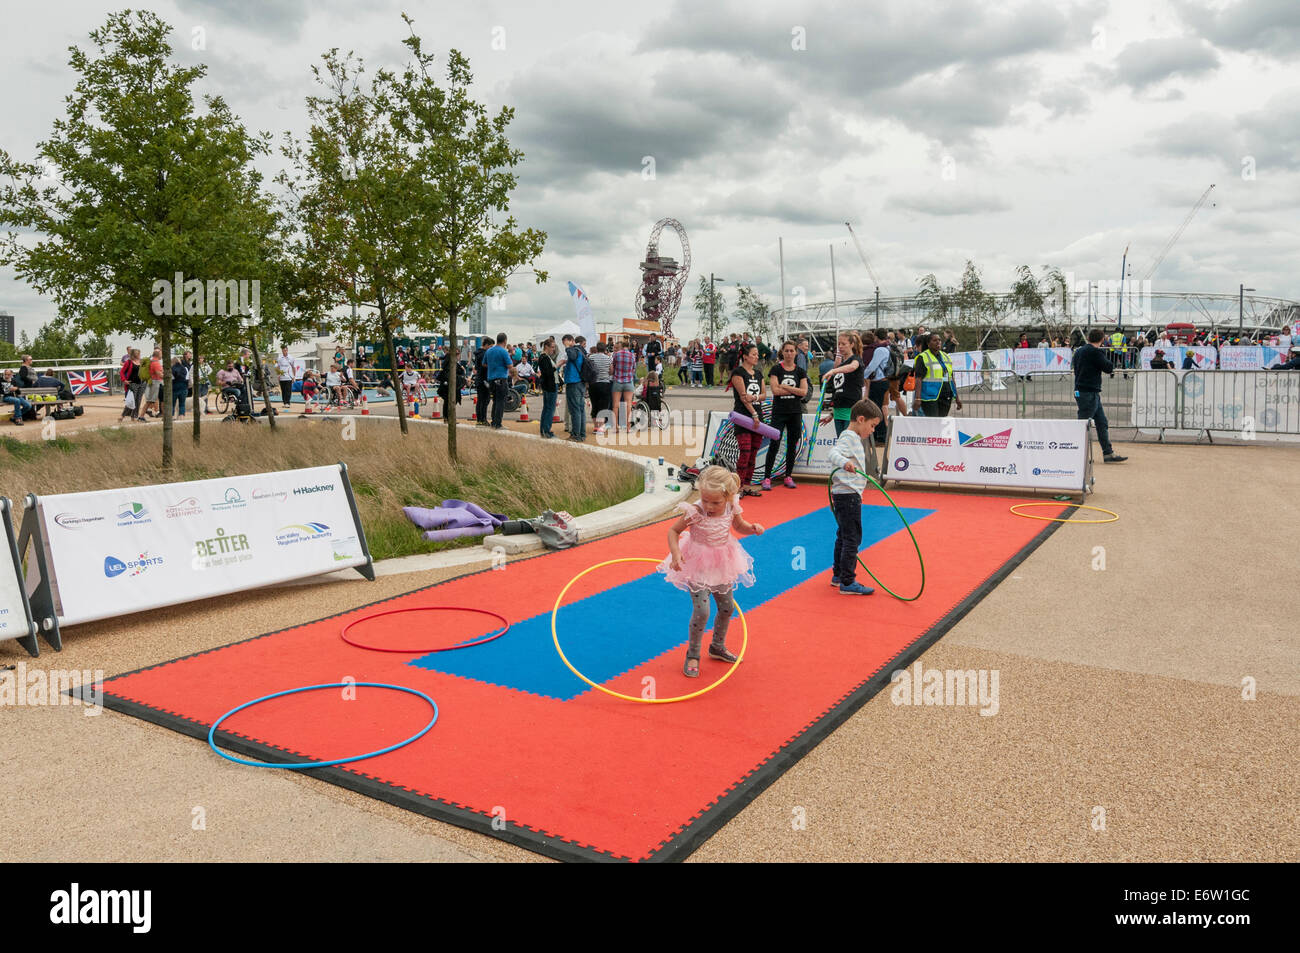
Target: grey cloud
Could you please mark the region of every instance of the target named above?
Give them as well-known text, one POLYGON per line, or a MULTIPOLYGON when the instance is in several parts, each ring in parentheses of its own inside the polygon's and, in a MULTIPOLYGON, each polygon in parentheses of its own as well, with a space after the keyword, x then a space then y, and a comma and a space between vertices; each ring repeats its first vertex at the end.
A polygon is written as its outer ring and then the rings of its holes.
POLYGON ((1209 158, 1221 161, 1235 172, 1240 173, 1242 161, 1248 157, 1254 160, 1257 175, 1266 175, 1270 169, 1300 170, 1300 88, 1277 93, 1263 109, 1241 115, 1233 119, 1218 116, 1198 114, 1164 128, 1148 137, 1148 151, 1181 158, 1209 158))
POLYGON ((1001 197, 985 194, 958 191, 950 185, 939 189, 893 195, 885 203, 886 208, 931 216, 942 217, 995 213, 1010 210, 1013 206, 1001 197))
POLYGON ((1243 0, 1218 9, 1190 0, 1176 0, 1174 7, 1184 21, 1216 46, 1237 50, 1262 52, 1281 57, 1300 51, 1300 5, 1293 0, 1243 0))
POLYGON ((1190 37, 1162 37, 1129 44, 1116 57, 1114 78, 1118 82, 1126 84, 1139 91, 1175 75, 1187 77, 1214 71, 1219 65, 1219 57, 1204 41, 1190 37))
POLYGON ((270 4, 262 0, 176 0, 178 9, 185 15, 192 18, 192 23, 181 19, 174 24, 178 33, 188 36, 193 26, 204 26, 207 20, 231 25, 275 39, 292 40, 297 38, 303 26, 313 11, 320 8, 321 3, 308 0, 278 0, 270 4))
POLYGON ((1038 103, 1051 112, 1051 118, 1055 119, 1087 112, 1090 102, 1087 94, 1076 85, 1061 84, 1042 89, 1037 96, 1038 103))

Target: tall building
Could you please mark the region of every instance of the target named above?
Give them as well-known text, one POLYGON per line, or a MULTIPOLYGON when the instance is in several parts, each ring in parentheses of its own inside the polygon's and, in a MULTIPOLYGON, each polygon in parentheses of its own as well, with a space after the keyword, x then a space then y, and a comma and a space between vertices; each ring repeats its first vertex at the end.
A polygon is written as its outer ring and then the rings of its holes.
POLYGON ((0 311, 0 340, 11 345, 15 344, 16 326, 16 320, 14 316, 6 311, 0 311))
POLYGON ((469 309, 468 334, 479 336, 486 334, 487 328, 486 314, 487 305, 485 297, 477 297, 469 309))

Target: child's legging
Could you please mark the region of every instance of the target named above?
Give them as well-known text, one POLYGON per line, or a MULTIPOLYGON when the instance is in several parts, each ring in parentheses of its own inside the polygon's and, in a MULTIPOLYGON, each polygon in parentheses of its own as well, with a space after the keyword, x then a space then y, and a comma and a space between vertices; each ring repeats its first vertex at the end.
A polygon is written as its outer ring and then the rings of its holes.
MULTIPOLYGON (((689 625, 689 644, 687 658, 699 660, 702 638, 709 615, 709 590, 692 591, 693 612, 689 625)), ((711 646, 716 649, 725 649, 727 633, 734 608, 734 602, 731 589, 712 592, 717 611, 711 646)))

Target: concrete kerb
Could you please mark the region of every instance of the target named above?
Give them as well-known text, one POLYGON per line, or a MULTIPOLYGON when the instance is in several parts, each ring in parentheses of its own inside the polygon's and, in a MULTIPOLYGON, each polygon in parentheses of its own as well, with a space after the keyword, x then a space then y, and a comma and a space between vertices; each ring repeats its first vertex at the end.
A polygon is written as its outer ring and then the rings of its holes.
MULTIPOLYGON (((642 471, 648 463, 654 472, 654 487, 632 499, 573 519, 580 542, 586 542, 643 525, 667 514, 679 503, 688 499, 690 492, 686 485, 675 491, 667 489, 669 464, 659 465, 656 460, 608 447, 577 445, 587 452, 603 454, 635 464, 642 471)), ((533 534, 507 536, 498 534, 484 538, 482 546, 444 552, 414 555, 378 561, 373 565, 377 576, 452 568, 470 571, 489 568, 500 562, 501 554, 508 556, 540 551, 544 548, 540 538, 533 534)), ((333 573, 281 583, 282 586, 311 585, 326 581, 354 581, 359 578, 353 570, 340 570, 333 573)), ((541 441, 540 436, 501 429, 493 432, 494 437, 541 441)), ((408 419, 409 424, 445 428, 446 424, 440 420, 408 419)), ((367 416, 365 420, 399 423, 398 418, 387 416, 367 416)))

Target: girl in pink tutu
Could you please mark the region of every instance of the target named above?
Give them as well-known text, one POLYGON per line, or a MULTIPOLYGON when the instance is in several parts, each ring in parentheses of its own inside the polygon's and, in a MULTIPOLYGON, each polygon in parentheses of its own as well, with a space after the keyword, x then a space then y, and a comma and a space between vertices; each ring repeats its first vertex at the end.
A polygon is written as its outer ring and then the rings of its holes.
POLYGON ((689 645, 683 670, 686 677, 698 677, 702 637, 709 614, 710 592, 718 609, 709 653, 711 658, 734 663, 737 657, 726 649, 726 635, 734 608, 732 590, 737 583, 746 586, 754 585, 753 561, 731 534, 733 528, 740 534, 760 535, 765 531, 761 524, 751 524, 744 519, 738 497, 740 482, 738 475, 720 466, 709 466, 702 471, 697 482, 701 497, 699 503, 683 503, 678 506, 684 515, 668 531, 670 555, 658 568, 669 582, 692 595, 693 612, 689 625, 689 645))

